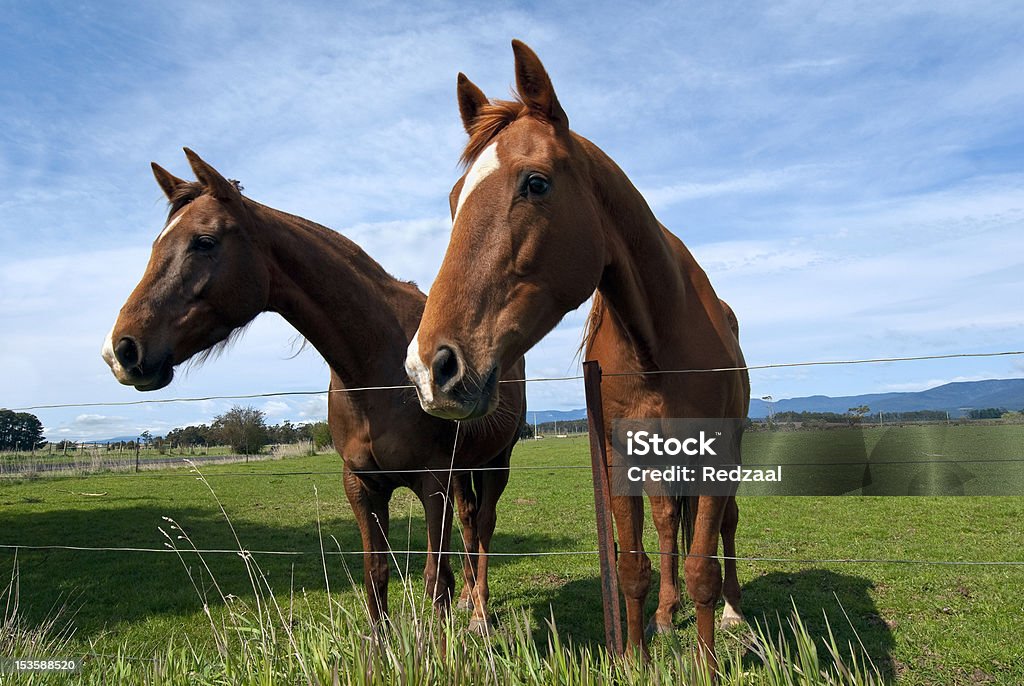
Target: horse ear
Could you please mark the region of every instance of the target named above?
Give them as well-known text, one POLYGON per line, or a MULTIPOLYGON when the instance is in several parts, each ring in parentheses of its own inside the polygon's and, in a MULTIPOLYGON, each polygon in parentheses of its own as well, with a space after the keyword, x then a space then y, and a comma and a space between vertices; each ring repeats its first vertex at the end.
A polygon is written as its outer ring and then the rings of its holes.
POLYGON ((460 113, 464 127, 467 133, 471 133, 473 124, 481 108, 489 102, 486 95, 461 72, 458 75, 457 95, 460 113))
POLYGON ((163 168, 155 162, 151 162, 152 171, 157 182, 165 194, 168 200, 172 200, 178 188, 188 183, 186 181, 175 176, 163 168))
POLYGON ((229 200, 239 197, 240 193, 235 184, 224 177, 215 169, 203 160, 193 151, 186 147, 184 152, 197 178, 204 186, 209 194, 220 200, 229 200))
POLYGON ((554 124, 568 128, 568 118, 559 103, 550 79, 540 60, 534 51, 519 40, 513 40, 512 44, 515 60, 516 86, 519 97, 533 110, 554 124))

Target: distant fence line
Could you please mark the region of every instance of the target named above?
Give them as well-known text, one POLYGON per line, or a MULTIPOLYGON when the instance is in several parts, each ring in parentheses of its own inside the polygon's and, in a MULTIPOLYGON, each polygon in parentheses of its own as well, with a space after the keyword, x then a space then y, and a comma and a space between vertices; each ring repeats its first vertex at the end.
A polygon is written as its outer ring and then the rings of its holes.
POLYGON ((135 458, 119 459, 95 457, 67 462, 46 462, 29 460, 5 461, 0 463, 0 478, 13 478, 18 479, 36 475, 64 475, 82 473, 127 473, 132 471, 154 470, 169 467, 185 467, 190 462, 210 465, 277 460, 291 455, 264 453, 251 455, 230 454, 222 455, 197 455, 186 458, 176 457, 143 458, 136 462, 135 458))

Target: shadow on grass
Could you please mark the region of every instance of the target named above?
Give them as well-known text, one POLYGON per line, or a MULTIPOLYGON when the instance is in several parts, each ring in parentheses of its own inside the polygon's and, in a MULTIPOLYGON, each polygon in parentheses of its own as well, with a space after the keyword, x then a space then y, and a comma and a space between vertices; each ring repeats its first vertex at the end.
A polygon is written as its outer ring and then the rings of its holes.
MULTIPOLYGON (((826 616, 845 661, 850 657, 849 645, 860 655, 860 643, 888 683, 894 679, 893 650, 894 640, 890 627, 879 613, 870 595, 874 583, 865 577, 838 573, 824 569, 808 569, 795 572, 771 572, 748 582, 743 588, 743 609, 748 622, 756 622, 773 638, 781 637, 794 655, 797 649, 787 622, 795 606, 809 634, 816 639, 819 657, 824 666, 833 661, 821 639, 827 640, 826 616)), ((554 615, 560 635, 570 638, 575 644, 596 648, 604 646, 604 630, 600 580, 597 576, 570 582, 547 590, 533 606, 534 639, 542 645, 547 639, 546 622, 554 615)), ((684 590, 682 608, 677 614, 675 624, 677 631, 692 631, 694 612, 684 590)), ((650 619, 657 605, 657 574, 654 574, 644 619, 650 619)), ((749 667, 758 663, 757 657, 748 651, 743 664, 749 667)), ((716 621, 721 619, 721 605, 717 612, 716 621)), ((623 625, 626 611, 622 607, 623 625)))
MULTIPOLYGON (((189 554, 189 541, 175 540, 183 559, 172 552, 138 552, 67 550, 0 549, 0 574, 9 576, 16 560, 19 576, 20 615, 33 626, 43 622, 56 609, 66 607, 79 638, 95 636, 118 625, 139 622, 155 617, 192 615, 202 610, 202 598, 190 581, 186 565, 213 609, 223 604, 210 575, 224 593, 247 599, 255 595, 245 564, 237 553, 189 554)), ((167 507, 142 504, 149 498, 120 498, 123 507, 16 513, 0 511, 0 533, 5 544, 164 549, 167 540, 158 530, 158 526, 177 539, 180 535, 164 517, 170 513, 167 507)), ((276 594, 285 595, 291 590, 322 591, 326 589, 316 522, 291 526, 231 520, 243 547, 250 551, 276 594), (304 551, 302 556, 262 554, 258 551, 304 551)), ((357 526, 350 517, 332 517, 321 522, 332 593, 353 591, 348 581, 349 571, 357 584, 358 599, 363 599, 362 555, 330 555, 332 551, 361 551, 362 545, 357 526)), ((219 509, 194 507, 171 509, 175 521, 198 549, 236 551, 239 547, 219 509)), ((421 515, 392 521, 391 540, 394 550, 425 550, 425 525, 421 515)), ((539 535, 498 535, 494 536, 493 549, 506 551, 555 549, 569 545, 569 540, 539 535)), ((407 567, 412 581, 421 582, 425 555, 396 555, 399 567, 407 567)), ((462 582, 462 559, 453 557, 452 564, 459 592, 462 582)), ((492 568, 515 562, 511 557, 491 557, 492 568)), ((458 550, 462 542, 456 531, 452 543, 458 550)), ((392 562, 392 581, 400 578, 392 562)))
MULTIPOLYGON (((850 656, 849 645, 859 654, 861 644, 888 684, 895 678, 892 652, 895 644, 889 623, 880 615, 870 593, 875 584, 866 577, 839 573, 826 569, 806 569, 796 572, 772 572, 759 577, 743 586, 744 613, 750 623, 756 622, 774 637, 782 636, 795 651, 787 620, 795 606, 809 634, 817 639, 819 657, 826 665, 831 659, 822 641, 827 639, 829 625, 845 660, 850 656)), ((753 662, 756 658, 749 654, 745 660, 753 662)))

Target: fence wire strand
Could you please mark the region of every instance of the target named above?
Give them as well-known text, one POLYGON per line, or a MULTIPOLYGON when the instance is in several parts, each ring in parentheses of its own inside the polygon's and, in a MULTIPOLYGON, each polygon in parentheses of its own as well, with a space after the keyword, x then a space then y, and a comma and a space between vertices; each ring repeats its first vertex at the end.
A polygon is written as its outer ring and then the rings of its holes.
MULTIPOLYGON (((983 358, 1024 355, 1024 351, 1000 351, 998 352, 960 353, 838 360, 804 361, 703 369, 685 369, 618 372, 610 371, 602 373, 603 377, 642 376, 676 374, 711 373, 818 366, 854 365, 964 358, 983 358)), ((417 388, 411 384, 401 384, 309 391, 291 391, 215 396, 168 398, 124 401, 46 404, 10 408, 14 411, 99 407, 109 407, 219 400, 230 400, 293 396, 312 396, 333 393, 350 393, 389 390, 407 390, 417 388)), ((532 383, 583 380, 582 374, 557 377, 543 377, 503 380, 498 383, 532 383)))
MULTIPOLYGON (((743 462, 742 467, 749 468, 782 466, 787 467, 826 467, 907 465, 978 464, 1024 463, 1024 457, 1007 458, 980 458, 946 459, 813 462, 791 462, 775 463, 743 462)), ((428 474, 445 475, 449 473, 465 473, 499 471, 536 471, 591 470, 591 465, 515 465, 491 467, 476 467, 404 469, 352 470, 351 474, 363 476, 394 474, 428 474)), ((188 461, 183 459, 181 464, 163 462, 153 465, 140 464, 148 469, 139 472, 125 471, 87 471, 84 476, 151 478, 198 478, 193 471, 161 471, 160 468, 178 470, 188 466, 188 461)), ((74 472, 88 470, 92 465, 83 463, 70 465, 61 469, 38 469, 30 475, 23 471, 0 472, 0 479, 19 479, 24 480, 46 476, 75 478, 81 475, 74 472)), ((346 472, 340 469, 317 471, 289 471, 213 472, 210 476, 219 477, 341 476, 346 472)), ((129 471, 136 465, 132 460, 121 463, 104 465, 108 467, 121 467, 129 471)), ((612 470, 620 465, 608 465, 612 470)))
MULTIPOLYGON (((288 551, 233 549, 181 549, 168 546, 163 548, 56 545, 36 545, 0 544, 0 549, 19 551, 60 551, 83 552, 175 554, 255 556, 284 556, 295 557, 328 555, 333 556, 361 556, 371 554, 394 556, 416 555, 423 556, 435 554, 427 550, 340 551, 288 551)), ((765 562, 795 564, 873 564, 896 565, 1013 567, 1024 567, 1024 560, 922 560, 899 558, 797 558, 762 556, 734 556, 663 552, 652 550, 626 550, 618 554, 643 554, 664 556, 704 558, 748 562, 765 562)), ((487 552, 487 557, 518 558, 581 556, 600 555, 599 550, 563 550, 558 551, 500 552, 487 552)), ((478 556, 484 553, 452 549, 447 554, 454 556, 478 556)))

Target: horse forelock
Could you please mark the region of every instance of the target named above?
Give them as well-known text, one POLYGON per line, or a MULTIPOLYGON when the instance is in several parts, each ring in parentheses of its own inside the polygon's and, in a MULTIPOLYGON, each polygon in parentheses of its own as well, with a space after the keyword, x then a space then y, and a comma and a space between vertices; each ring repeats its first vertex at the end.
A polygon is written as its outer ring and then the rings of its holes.
POLYGON ((168 200, 168 220, 184 207, 203 194, 205 187, 200 182, 187 182, 178 186, 173 194, 168 200))
MULTIPOLYGON (((195 181, 180 184, 175 190, 168 200, 168 220, 184 207, 191 203, 205 193, 207 189, 201 182, 195 181)), ((233 179, 228 180, 234 185, 240 193, 244 188, 240 181, 233 179)))
POLYGON ((494 100, 481 107, 470 128, 469 139, 460 158, 460 162, 464 167, 468 168, 494 138, 507 126, 529 112, 528 106, 520 100, 494 100))

